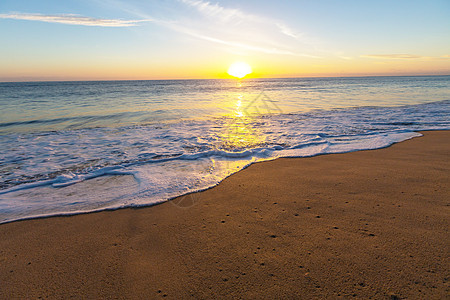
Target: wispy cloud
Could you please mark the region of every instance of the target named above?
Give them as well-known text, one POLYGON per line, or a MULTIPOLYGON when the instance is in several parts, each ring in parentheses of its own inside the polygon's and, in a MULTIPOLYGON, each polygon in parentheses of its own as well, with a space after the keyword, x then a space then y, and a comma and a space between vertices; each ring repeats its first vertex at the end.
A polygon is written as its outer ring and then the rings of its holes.
POLYGON ((16 13, 12 13, 10 14, 0 14, 0 19, 14 19, 19 20, 38 21, 52 23, 56 23, 74 25, 90 26, 109 27, 128 27, 135 26, 142 22, 149 22, 154 21, 150 19, 142 20, 131 20, 109 19, 105 19, 88 17, 71 14, 51 15, 34 14, 16 13))
POLYGON ((203 0, 176 0, 181 6, 178 11, 168 10, 167 18, 160 16, 156 18, 145 13, 146 9, 140 9, 120 0, 110 0, 105 2, 111 4, 130 14, 135 15, 138 19, 129 20, 96 18, 71 14, 48 15, 32 13, 18 13, 0 14, 0 19, 11 19, 86 26, 115 27, 128 27, 141 25, 145 22, 150 22, 197 39, 226 46, 228 51, 237 52, 245 55, 252 52, 281 55, 287 55, 316 58, 319 51, 315 48, 315 42, 302 33, 293 29, 281 21, 258 15, 250 14, 235 8, 229 8, 203 0), (186 13, 186 9, 193 9, 193 13, 186 13))
POLYGON ((212 3, 200 0, 179 0, 183 3, 195 8, 202 13, 207 16, 221 19, 221 21, 230 21, 238 19, 243 20, 261 21, 261 18, 253 15, 244 13, 240 10, 232 8, 226 8, 221 6, 217 4, 212 4, 212 3))
MULTIPOLYGON (((297 55, 301 56, 302 55, 290 51, 277 48, 261 47, 253 45, 242 43, 237 41, 225 40, 202 34, 195 31, 192 31, 186 28, 178 26, 174 24, 167 24, 167 26, 177 31, 188 35, 196 38, 212 42, 237 48, 249 50, 269 54, 297 55)), ((304 56, 310 56, 305 54, 304 56)))
POLYGON ((362 55, 360 56, 366 58, 381 59, 415 59, 424 58, 423 56, 408 54, 370 54, 368 55, 362 55))
POLYGON ((223 7, 218 4, 214 4, 206 1, 198 0, 180 0, 181 2, 190 6, 196 9, 204 15, 212 18, 221 20, 223 22, 232 22, 238 25, 248 22, 254 22, 266 24, 274 25, 278 28, 279 32, 285 35, 296 39, 300 38, 301 34, 297 33, 292 29, 288 26, 279 21, 251 14, 246 13, 238 9, 232 8, 227 8, 223 7))
POLYGON ((304 35, 296 32, 292 29, 286 25, 285 24, 277 23, 276 26, 280 29, 281 33, 282 33, 295 39, 299 39, 304 35))
POLYGON ((299 52, 298 49, 312 48, 310 46, 306 46, 309 42, 304 35, 295 31, 281 21, 257 15, 247 13, 241 10, 233 8, 227 8, 215 3, 202 0, 177 0, 182 3, 196 10, 199 14, 199 19, 194 21, 190 20, 183 22, 183 27, 178 29, 192 36, 213 42, 230 46, 234 48, 272 54, 292 55, 310 57, 318 57, 312 54, 299 52))
POLYGON ((423 56, 411 54, 370 54, 368 55, 362 55, 359 57, 365 58, 378 59, 382 59, 407 60, 445 60, 450 58, 450 55, 444 55, 436 57, 430 56, 423 56))

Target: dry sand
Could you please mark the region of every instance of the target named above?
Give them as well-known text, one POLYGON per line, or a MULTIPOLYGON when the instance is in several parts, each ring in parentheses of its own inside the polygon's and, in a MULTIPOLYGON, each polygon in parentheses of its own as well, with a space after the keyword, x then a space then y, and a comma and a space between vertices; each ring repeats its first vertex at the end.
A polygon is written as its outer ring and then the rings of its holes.
POLYGON ((444 299, 450 296, 448 285, 449 269, 450 131, 438 132, 424 132, 425 136, 401 143, 385 149, 296 159, 283 159, 255 164, 225 180, 215 188, 154 207, 23 221, 0 225, 0 299, 31 298, 153 298, 166 297, 172 299, 191 298, 237 298, 254 299, 292 298, 309 299, 313 298, 444 299))

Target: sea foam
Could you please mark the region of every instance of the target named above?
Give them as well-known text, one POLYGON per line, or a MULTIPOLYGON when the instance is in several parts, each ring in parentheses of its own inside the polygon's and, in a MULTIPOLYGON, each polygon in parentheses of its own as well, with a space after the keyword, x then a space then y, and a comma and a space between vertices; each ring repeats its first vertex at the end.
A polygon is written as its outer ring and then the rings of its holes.
MULTIPOLYGON (((126 207, 153 205, 183 195, 213 187, 230 175, 256 162, 271 160, 282 157, 302 157, 382 148, 420 135, 417 130, 450 130, 450 103, 448 99, 450 77, 436 77, 285 79, 250 80, 239 86, 230 81, 165 81, 50 83, 4 83, 0 85, 0 223, 21 219, 54 215, 63 215, 126 207)), ((184 203, 183 207, 196 204, 193 196, 188 204, 184 203)))
POLYGON ((206 189, 216 185, 225 178, 255 162, 270 160, 282 157, 308 157, 320 154, 338 153, 381 148, 421 135, 416 130, 450 129, 449 113, 450 101, 443 101, 434 103, 390 108, 361 107, 352 109, 324 110, 295 114, 263 115, 239 119, 227 117, 204 120, 186 121, 158 126, 153 125, 112 128, 98 128, 31 134, 10 134, 2 137, 2 154, 1 159, 11 165, 21 165, 18 170, 4 175, 1 182, 4 188, 0 192, 0 222, 40 216, 68 214, 126 207, 153 205, 181 195, 206 189), (237 126, 241 131, 228 130, 237 126))

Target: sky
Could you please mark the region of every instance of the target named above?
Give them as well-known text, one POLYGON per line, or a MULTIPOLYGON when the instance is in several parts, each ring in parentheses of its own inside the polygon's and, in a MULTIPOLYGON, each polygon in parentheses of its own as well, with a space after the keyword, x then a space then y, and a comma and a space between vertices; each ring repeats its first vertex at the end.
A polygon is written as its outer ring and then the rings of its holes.
POLYGON ((298 0, 294 1, 232 0, 212 1, 200 0, 67 0, 63 1, 51 0, 0 0, 0 81, 93 80, 178 79, 227 78, 226 70, 234 61, 245 61, 254 71, 248 76, 258 78, 299 77, 407 75, 450 75, 450 0, 379 0, 375 1, 347 0, 298 0))

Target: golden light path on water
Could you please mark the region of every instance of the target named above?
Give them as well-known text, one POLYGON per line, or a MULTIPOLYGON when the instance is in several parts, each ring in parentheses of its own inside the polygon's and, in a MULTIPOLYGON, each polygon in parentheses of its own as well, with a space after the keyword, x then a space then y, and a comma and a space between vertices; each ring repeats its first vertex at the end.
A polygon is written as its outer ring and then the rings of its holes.
MULTIPOLYGON (((266 143, 265 135, 260 132, 255 123, 255 119, 257 115, 252 113, 250 105, 252 101, 250 101, 254 95, 247 95, 241 92, 239 92, 232 97, 233 106, 231 106, 233 110, 227 116, 227 123, 219 138, 223 141, 223 145, 226 149, 233 150, 242 150, 251 148, 255 148, 266 143)), ((237 86, 241 88, 242 83, 238 81, 237 86)))

